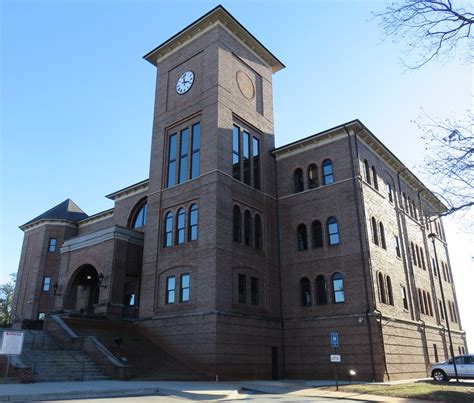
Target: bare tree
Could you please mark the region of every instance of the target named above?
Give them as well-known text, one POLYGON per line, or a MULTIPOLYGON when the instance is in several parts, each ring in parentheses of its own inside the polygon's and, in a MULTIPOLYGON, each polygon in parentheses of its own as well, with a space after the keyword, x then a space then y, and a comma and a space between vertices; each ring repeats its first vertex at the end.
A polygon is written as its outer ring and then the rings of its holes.
POLYGON ((466 210, 474 205, 474 137, 473 133, 474 123, 474 116, 470 113, 465 120, 452 120, 438 121, 426 116, 418 126, 424 133, 423 138, 426 144, 428 153, 425 159, 425 172, 437 188, 437 196, 444 201, 448 208, 442 215, 448 215, 461 210, 466 210))
POLYGON ((408 50, 408 54, 419 53, 415 56, 416 60, 415 65, 404 64, 411 68, 419 68, 435 58, 443 56, 447 57, 460 48, 468 53, 468 59, 472 59, 472 44, 469 40, 473 38, 471 28, 474 23, 474 13, 464 7, 454 5, 454 1, 450 0, 398 0, 389 2, 384 12, 373 14, 381 19, 381 25, 388 37, 393 37, 406 43, 408 50), (462 48, 466 44, 466 49, 462 48))

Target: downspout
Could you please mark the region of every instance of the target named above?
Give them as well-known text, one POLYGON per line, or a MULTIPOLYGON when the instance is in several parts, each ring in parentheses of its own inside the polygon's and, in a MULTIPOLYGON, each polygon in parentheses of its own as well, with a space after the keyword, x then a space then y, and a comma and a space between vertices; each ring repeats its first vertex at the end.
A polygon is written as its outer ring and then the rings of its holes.
MULTIPOLYGON (((359 202, 359 196, 357 192, 355 165, 353 152, 351 142, 351 136, 345 125, 343 128, 347 135, 348 140, 349 152, 351 163, 352 178, 353 190, 356 207, 356 214, 358 226, 359 245, 362 263, 362 269, 365 287, 364 286, 366 305, 367 308, 365 313, 367 326, 370 350, 370 355, 372 371, 372 378, 375 383, 375 363, 373 347, 372 332, 370 317, 371 310, 369 293, 367 283, 366 263, 363 244, 362 226, 359 202)), ((356 153, 358 157, 357 134, 355 131, 355 141, 356 153)), ((368 265, 370 274, 372 277, 372 270, 369 263, 368 265)))
POLYGON ((281 253, 280 242, 281 238, 280 227, 279 201, 278 182, 278 168, 277 163, 276 156, 274 156, 275 177, 276 209, 277 233, 277 255, 279 271, 278 273, 279 277, 279 291, 280 299, 279 297, 280 309, 281 335, 282 355, 283 377, 287 380, 286 365, 285 342, 284 331, 283 299, 282 274, 281 253))
POLYGON ((387 375, 388 382, 390 382, 390 374, 389 374, 387 362, 385 352, 385 346, 383 334, 382 314, 381 311, 379 311, 375 306, 374 311, 374 312, 378 313, 379 317, 380 327, 380 331, 382 335, 381 340, 382 338, 382 350, 384 366, 386 375, 387 375))

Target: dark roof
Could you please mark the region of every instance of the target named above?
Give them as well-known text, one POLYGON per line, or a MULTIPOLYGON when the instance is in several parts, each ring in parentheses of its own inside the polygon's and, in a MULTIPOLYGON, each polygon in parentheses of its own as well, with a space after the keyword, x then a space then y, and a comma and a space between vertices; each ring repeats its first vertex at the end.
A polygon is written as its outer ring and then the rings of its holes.
POLYGON ((67 220, 72 221, 79 221, 84 219, 89 216, 77 206, 71 199, 68 199, 33 219, 29 221, 23 225, 21 227, 43 219, 67 220))

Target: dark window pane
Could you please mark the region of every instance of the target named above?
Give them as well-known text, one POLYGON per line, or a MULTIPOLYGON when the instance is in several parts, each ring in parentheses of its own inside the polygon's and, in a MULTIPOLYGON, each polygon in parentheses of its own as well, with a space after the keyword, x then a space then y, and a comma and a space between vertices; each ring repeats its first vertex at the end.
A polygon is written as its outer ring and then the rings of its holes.
POLYGON ((334 182, 333 172, 333 168, 331 160, 327 160, 323 161, 323 182, 325 186, 334 182))
POLYGON ((310 282, 308 278, 302 278, 300 281, 301 304, 303 306, 311 306, 312 302, 311 289, 310 282))
POLYGON ((246 276, 242 274, 238 274, 238 302, 241 303, 246 303, 246 276))
POLYGON ((313 188, 317 188, 319 185, 318 175, 317 171, 317 167, 315 164, 311 164, 308 168, 308 186, 310 189, 313 188))
POLYGON ((192 126, 192 149, 191 162, 190 175, 190 179, 194 179, 200 175, 200 139, 201 135, 200 128, 200 122, 192 126))
POLYGON ((245 210, 244 217, 244 241, 245 245, 250 245, 251 243, 251 215, 249 211, 250 210, 245 210))
POLYGON ((244 130, 243 135, 243 159, 244 179, 244 183, 248 185, 251 185, 251 181, 250 160, 250 134, 244 130))
POLYGON ((168 162, 168 174, 167 187, 175 186, 176 180, 176 165, 177 143, 177 136, 175 132, 174 134, 170 135, 169 139, 168 162))
POLYGON ((234 125, 233 128, 233 178, 240 180, 240 129, 239 127, 234 125))
POLYGON ((164 247, 168 247, 173 245, 173 214, 170 212, 166 214, 165 223, 164 244, 164 247))
POLYGON ((196 240, 198 237, 198 206, 195 204, 193 204, 190 209, 189 219, 188 240, 191 241, 196 240))
POLYGON ((299 168, 295 170, 294 175, 294 192, 296 193, 304 191, 304 188, 303 171, 299 168))
POLYGON ((316 278, 316 303, 319 305, 323 305, 327 304, 328 300, 327 295, 327 284, 325 279, 323 275, 318 275, 316 278))
POLYGON ((307 234, 306 227, 304 224, 300 224, 297 229, 297 250, 302 251, 307 249, 307 234))
POLYGON ((176 244, 183 244, 185 241, 185 212, 184 208, 180 208, 178 211, 177 218, 176 227, 177 225, 176 232, 176 244))
POLYGON ((313 247, 314 248, 324 247, 323 246, 323 241, 322 226, 320 221, 314 221, 312 224, 313 247))
POLYGON ((179 179, 178 183, 180 183, 184 182, 187 178, 187 166, 188 144, 188 129, 185 129, 181 131, 180 142, 180 162, 179 175, 179 179))
POLYGON ((251 277, 251 304, 253 305, 257 305, 259 304, 258 285, 258 278, 254 277, 251 277))
POLYGON ((262 224, 261 220, 260 215, 256 214, 255 217, 255 248, 258 249, 262 249, 262 224))
POLYGON ((233 240, 240 243, 241 241, 241 223, 242 219, 240 209, 238 206, 234 206, 233 211, 233 240))
POLYGON ((254 188, 260 190, 261 186, 260 185, 260 140, 255 137, 253 137, 253 145, 252 149, 253 159, 253 174, 254 188))
POLYGON ((371 184, 370 169, 370 167, 368 162, 365 158, 364 162, 365 178, 365 179, 367 183, 371 184))

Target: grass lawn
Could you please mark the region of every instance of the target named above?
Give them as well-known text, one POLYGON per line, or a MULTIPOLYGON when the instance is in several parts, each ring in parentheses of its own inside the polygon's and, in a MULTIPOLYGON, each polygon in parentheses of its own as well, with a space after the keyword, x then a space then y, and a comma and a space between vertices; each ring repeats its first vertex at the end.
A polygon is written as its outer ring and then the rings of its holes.
MULTIPOLYGON (((457 384, 452 382, 447 382, 421 381, 412 383, 396 385, 377 385, 373 384, 353 385, 348 385, 340 386, 339 390, 345 392, 353 392, 395 397, 409 398, 426 400, 439 401, 474 402, 474 383, 462 383, 457 384)), ((330 389, 335 391, 335 388, 330 389)))

